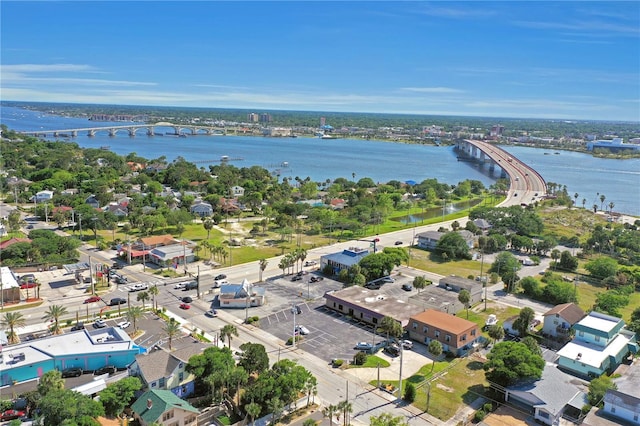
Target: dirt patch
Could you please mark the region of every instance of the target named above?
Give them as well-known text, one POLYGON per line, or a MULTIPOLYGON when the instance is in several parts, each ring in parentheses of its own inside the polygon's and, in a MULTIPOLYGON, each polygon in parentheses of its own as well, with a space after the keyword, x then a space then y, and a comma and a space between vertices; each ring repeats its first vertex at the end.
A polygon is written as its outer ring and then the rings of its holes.
POLYGON ((437 383, 436 386, 438 388, 445 391, 450 393, 454 392, 454 389, 451 388, 439 383, 437 383))
POLYGON ((528 424, 526 421, 527 415, 510 407, 506 406, 500 406, 497 410, 486 417, 483 421, 486 424, 490 426, 524 426, 528 424))

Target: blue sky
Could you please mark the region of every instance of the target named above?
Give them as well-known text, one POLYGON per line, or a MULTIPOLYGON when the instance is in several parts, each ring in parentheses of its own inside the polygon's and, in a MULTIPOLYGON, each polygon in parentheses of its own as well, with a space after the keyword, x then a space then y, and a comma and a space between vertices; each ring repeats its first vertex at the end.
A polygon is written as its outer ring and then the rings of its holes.
POLYGON ((1 99, 6 100, 82 103, 242 108, 261 110, 299 110, 640 121, 640 2, 297 2, 175 2, 165 1, 57 2, 2 1, 0 5, 1 25, 1 99))

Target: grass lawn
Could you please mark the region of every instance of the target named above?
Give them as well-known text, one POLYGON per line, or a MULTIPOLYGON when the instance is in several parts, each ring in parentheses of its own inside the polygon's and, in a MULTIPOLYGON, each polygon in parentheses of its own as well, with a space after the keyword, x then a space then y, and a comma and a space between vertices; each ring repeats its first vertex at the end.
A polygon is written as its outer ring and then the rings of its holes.
MULTIPOLYGON (((518 315, 520 311, 518 308, 489 302, 486 311, 484 311, 484 303, 480 303, 473 308, 469 310, 469 316, 468 320, 477 324, 482 331, 486 320, 490 314, 496 315, 499 325, 509 318, 518 315)), ((456 316, 467 320, 467 314, 466 310, 461 310, 456 316)), ((486 338, 490 338, 485 330, 483 334, 486 338)))
POLYGON ((365 364, 361 365, 350 364, 347 368, 376 368, 379 366, 383 368, 385 367, 389 367, 390 363, 386 360, 374 355, 368 355, 365 364))
MULTIPOLYGON (((470 275, 476 276, 480 275, 481 262, 472 260, 443 261, 436 255, 431 252, 413 247, 411 251, 411 258, 409 266, 446 276, 453 274, 463 277, 470 275)), ((483 274, 486 274, 490 266, 486 261, 484 264, 483 274)))
MULTIPOLYGON (((475 359, 469 358, 451 360, 451 362, 436 362, 433 375, 439 376, 431 382, 431 388, 428 411, 427 407, 427 394, 430 387, 424 383, 425 379, 432 377, 431 364, 426 365, 405 381, 416 384, 416 398, 413 405, 439 419, 445 421, 451 418, 463 405, 467 405, 483 394, 485 388, 488 384, 486 381, 482 363, 475 359)), ((399 381, 380 381, 384 384, 390 384, 397 387, 399 381)), ((377 380, 369 383, 376 387, 377 380)))

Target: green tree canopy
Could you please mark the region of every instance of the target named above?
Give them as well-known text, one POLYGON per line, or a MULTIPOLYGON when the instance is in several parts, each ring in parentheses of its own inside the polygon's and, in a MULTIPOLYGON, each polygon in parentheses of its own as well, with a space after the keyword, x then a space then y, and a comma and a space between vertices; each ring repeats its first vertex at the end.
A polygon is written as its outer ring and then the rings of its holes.
POLYGON ((243 344, 239 347, 243 352, 238 363, 238 365, 243 367, 248 373, 261 373, 268 369, 269 365, 269 358, 263 345, 255 343, 248 342, 243 344))
POLYGON ((469 246, 462 235, 457 232, 448 232, 439 239, 436 248, 436 252, 440 253, 442 256, 450 260, 459 259, 471 259, 469 246))
POLYGON ((501 342, 496 344, 487 356, 488 360, 484 365, 487 379, 502 386, 508 386, 516 383, 520 380, 527 379, 540 379, 545 363, 542 357, 534 353, 523 343, 511 341, 501 342))
POLYGON ((135 392, 142 388, 142 384, 137 377, 126 377, 116 382, 109 384, 104 390, 100 392, 100 401, 104 408, 106 414, 111 417, 115 417, 124 411, 124 409, 133 403, 135 392))

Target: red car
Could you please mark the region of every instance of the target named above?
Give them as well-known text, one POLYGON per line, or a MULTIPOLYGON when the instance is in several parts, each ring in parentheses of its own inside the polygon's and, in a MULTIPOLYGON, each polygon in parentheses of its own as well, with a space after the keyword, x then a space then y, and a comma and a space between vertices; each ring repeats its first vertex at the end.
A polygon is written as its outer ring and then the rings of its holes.
POLYGON ((181 303, 179 307, 182 309, 186 310, 190 309, 190 305, 186 303, 181 303))
POLYGON ((98 296, 92 296, 88 298, 83 302, 84 304, 97 302, 103 300, 98 296))
POLYGON ((4 421, 12 420, 20 418, 25 416, 25 412, 12 409, 10 409, 3 412, 2 413, 0 417, 1 420, 4 421))
POLYGON ((35 282, 27 282, 25 283, 21 283, 20 285, 20 289, 25 289, 38 287, 36 286, 39 285, 35 282))

